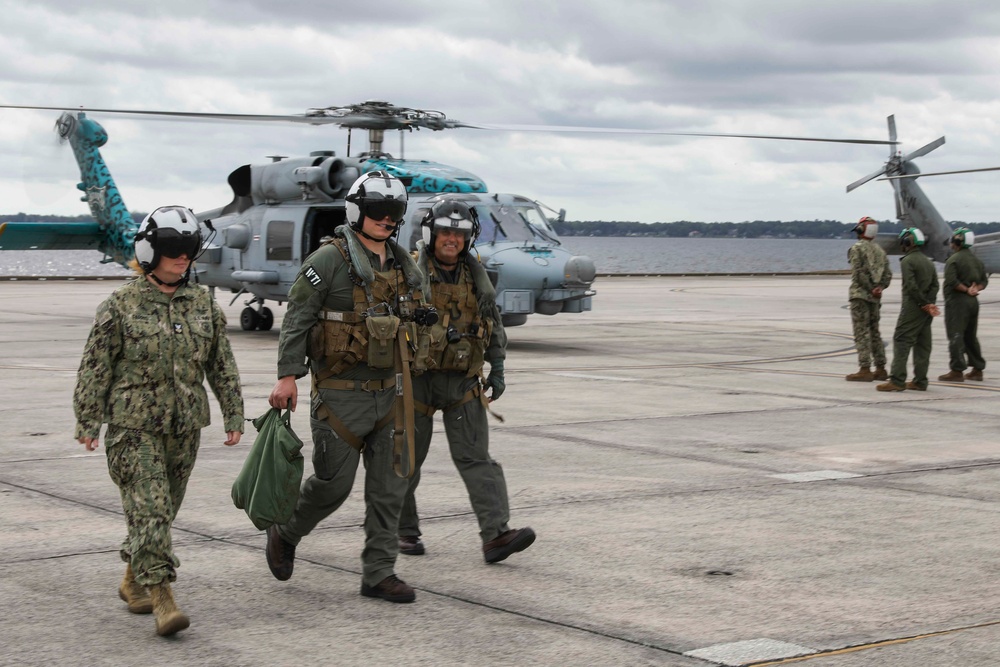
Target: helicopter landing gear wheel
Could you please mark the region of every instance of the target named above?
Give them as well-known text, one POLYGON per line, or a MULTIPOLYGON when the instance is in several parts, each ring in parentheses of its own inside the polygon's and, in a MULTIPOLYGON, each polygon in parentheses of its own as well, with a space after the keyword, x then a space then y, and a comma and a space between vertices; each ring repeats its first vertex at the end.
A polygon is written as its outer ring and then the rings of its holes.
MULTIPOLYGON (((241 311, 240 321, 242 329, 246 331, 251 331, 257 329, 261 321, 261 317, 255 310, 248 306, 241 311)), ((271 321, 273 325, 273 315, 271 321)))
POLYGON ((266 307, 262 307, 258 314, 259 320, 257 327, 260 331, 268 331, 272 329, 274 322, 274 316, 272 311, 266 307))

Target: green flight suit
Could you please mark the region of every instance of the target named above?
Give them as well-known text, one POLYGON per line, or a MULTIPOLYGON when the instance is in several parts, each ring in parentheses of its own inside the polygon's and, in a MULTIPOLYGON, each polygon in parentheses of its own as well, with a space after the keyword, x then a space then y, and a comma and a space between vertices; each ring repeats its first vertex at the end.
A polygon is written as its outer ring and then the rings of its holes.
MULTIPOLYGON (((372 369, 363 359, 331 379, 357 381, 355 389, 318 389, 311 402, 311 421, 314 473, 303 484, 298 502, 290 521, 276 528, 281 538, 295 545, 320 522, 339 508, 351 492, 359 462, 363 459, 365 467, 365 546, 362 553, 363 582, 372 587, 393 573, 398 552, 397 523, 409 480, 396 476, 392 466, 392 420, 376 429, 379 422, 393 411, 396 390, 391 387, 369 391, 364 381, 384 381, 394 377, 394 369, 372 369), (363 451, 358 451, 337 434, 327 421, 316 418, 321 405, 333 413, 349 431, 364 442, 363 451)), ((327 243, 306 258, 289 293, 288 306, 281 330, 278 355, 278 378, 293 375, 298 379, 311 370, 314 377, 326 367, 316 350, 310 350, 310 333, 324 310, 346 312, 355 311, 355 283, 361 278, 336 244, 327 243)), ((365 269, 391 275, 391 284, 404 291, 408 285, 400 275, 405 252, 390 241, 387 245, 386 262, 381 267, 379 257, 357 242, 358 260, 370 263, 365 269)), ((336 232, 340 239, 355 233, 341 226, 336 232)))
MULTIPOLYGON (((478 395, 468 400, 470 390, 479 391, 479 375, 483 364, 475 353, 469 370, 429 370, 413 379, 414 400, 425 406, 442 411, 451 457, 466 487, 479 524, 482 542, 488 542, 509 529, 509 509, 507 488, 501 465, 489 456, 488 412, 478 395)), ((442 284, 466 285, 473 293, 467 308, 480 310, 471 319, 490 318, 492 331, 488 340, 473 338, 473 344, 480 346, 479 352, 487 363, 504 360, 507 340, 495 302, 495 292, 491 289, 476 289, 471 262, 479 262, 468 254, 453 272, 445 271, 422 250, 417 264, 428 274, 430 293, 427 297, 437 308, 440 316, 451 322, 462 322, 455 327, 459 334, 470 334, 469 315, 459 317, 460 304, 442 297, 442 284)), ((428 453, 433 433, 433 416, 418 409, 415 416, 415 442, 417 469, 410 482, 399 523, 399 536, 421 536, 415 493, 420 481, 420 469, 428 453)), ((438 359, 455 358, 447 349, 438 353, 438 359)))
POLYGON ((879 330, 881 299, 871 293, 875 287, 888 288, 892 275, 887 255, 883 249, 872 241, 863 239, 858 241, 848 250, 848 258, 852 268, 852 275, 849 296, 854 337, 860 368, 867 368, 871 366, 884 367, 886 363, 885 347, 879 330))
POLYGON ((961 372, 970 365, 977 370, 983 370, 986 365, 977 336, 979 305, 977 297, 955 289, 960 285, 969 286, 975 283, 984 289, 988 284, 988 278, 982 261, 968 249, 962 248, 952 254, 948 259, 945 266, 943 290, 945 303, 945 322, 949 345, 950 369, 961 372))
POLYGON ((938 277, 933 262, 919 250, 912 250, 901 258, 902 298, 901 307, 893 337, 893 358, 889 381, 900 387, 905 387, 907 374, 907 362, 912 348, 913 354, 913 381, 917 386, 926 387, 928 383, 927 373, 932 349, 932 337, 931 328, 933 317, 922 309, 923 306, 935 303, 939 287, 938 277))
POLYGON ((243 431, 243 407, 239 375, 226 332, 226 316, 204 288, 183 284, 172 294, 163 293, 143 276, 122 286, 100 305, 81 360, 74 397, 77 437, 98 437, 102 421, 108 424, 105 440, 109 474, 119 488, 129 534, 119 550, 123 561, 130 563, 137 582, 146 586, 176 579, 175 568, 180 564, 172 550, 170 528, 182 501, 199 447, 200 430, 210 423, 209 405, 204 383, 206 377, 221 407, 226 431, 243 431))

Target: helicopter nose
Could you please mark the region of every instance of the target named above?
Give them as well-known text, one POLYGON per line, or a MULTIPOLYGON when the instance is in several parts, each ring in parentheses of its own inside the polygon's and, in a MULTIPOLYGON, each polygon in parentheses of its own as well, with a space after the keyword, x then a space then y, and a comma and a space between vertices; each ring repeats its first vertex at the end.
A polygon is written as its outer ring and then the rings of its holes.
POLYGON ((564 269, 564 274, 567 285, 573 285, 588 286, 592 284, 596 276, 596 266, 592 259, 588 256, 572 256, 566 263, 564 269))

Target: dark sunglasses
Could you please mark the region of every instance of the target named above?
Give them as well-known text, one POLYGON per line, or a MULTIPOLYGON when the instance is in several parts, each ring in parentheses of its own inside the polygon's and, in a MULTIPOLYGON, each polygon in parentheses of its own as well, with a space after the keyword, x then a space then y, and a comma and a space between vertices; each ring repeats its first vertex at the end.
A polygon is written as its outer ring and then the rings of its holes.
POLYGON ((407 205, 406 201, 400 200, 384 199, 386 200, 366 200, 364 207, 364 215, 378 221, 380 221, 388 217, 394 222, 398 224, 403 220, 407 205))
POLYGON ((188 259, 192 260, 198 255, 201 244, 201 237, 200 233, 193 234, 189 233, 183 233, 171 228, 162 228, 152 231, 154 247, 163 257, 172 259, 178 258, 182 255, 186 255, 188 259))

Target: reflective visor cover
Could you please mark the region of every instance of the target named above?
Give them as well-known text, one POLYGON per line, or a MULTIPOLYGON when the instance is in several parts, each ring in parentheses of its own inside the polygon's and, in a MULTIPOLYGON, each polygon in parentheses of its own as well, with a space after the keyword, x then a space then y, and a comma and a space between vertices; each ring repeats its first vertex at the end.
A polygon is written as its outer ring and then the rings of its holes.
POLYGON ((439 217, 434 220, 434 225, 435 229, 450 229, 464 234, 470 236, 473 228, 473 224, 471 220, 446 217, 439 217))
POLYGON ((155 240, 155 248, 163 257, 177 258, 184 254, 190 259, 194 259, 200 250, 201 240, 200 234, 183 233, 171 228, 161 228, 154 230, 155 240))
POLYGON ((366 199, 364 201, 364 215, 375 220, 380 221, 388 217, 393 221, 397 223, 402 221, 406 210, 407 204, 405 200, 389 199, 366 199))

